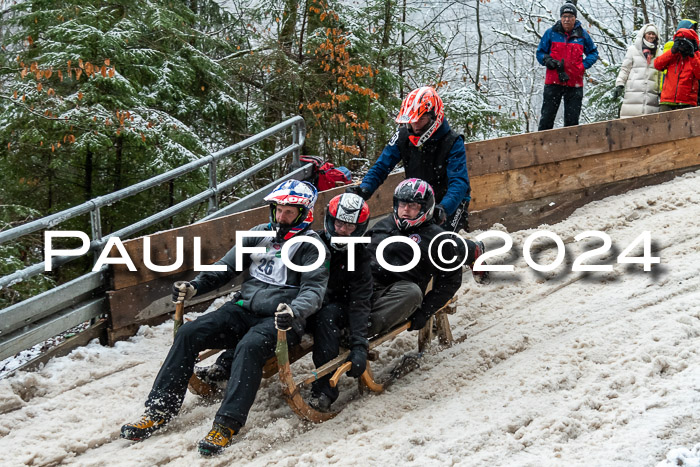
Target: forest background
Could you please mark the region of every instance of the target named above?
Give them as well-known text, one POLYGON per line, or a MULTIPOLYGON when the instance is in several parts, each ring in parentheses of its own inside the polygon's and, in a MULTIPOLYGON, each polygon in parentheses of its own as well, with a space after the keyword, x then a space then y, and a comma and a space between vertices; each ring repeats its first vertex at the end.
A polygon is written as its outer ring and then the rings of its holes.
MULTIPOLYGON (((422 1, 409 0, 219 0, 111 0, 0 0, 0 231, 120 189, 226 147, 297 114, 305 118, 308 133, 303 154, 316 154, 338 165, 365 166, 375 160, 395 129, 394 119, 404 95, 413 88, 429 84, 439 89, 450 123, 468 142, 536 130, 545 73, 534 57, 540 36, 558 20, 561 1, 479 0, 422 1)), ((700 18, 700 0, 589 0, 576 2, 580 21, 597 45, 601 58, 586 74, 582 123, 616 118, 620 102, 611 96, 617 71, 636 30, 649 21, 658 25, 662 42, 670 39, 680 18, 700 18)), ((175 204, 207 187, 207 174, 202 170, 101 211, 104 235, 175 204)), ((0 276, 42 260, 43 237, 39 234, 0 246, 0 276)), ((0 291, 0 309, 72 277, 85 263, 55 274, 42 275, 0 291)), ((249 167, 286 144, 280 138, 238 154, 219 168, 222 180, 249 167)), ((288 168, 283 162, 220 197, 222 206, 273 180, 288 168)), ((191 222, 203 216, 205 204, 152 229, 159 230, 191 222)), ((63 223, 61 229, 89 230, 87 217, 63 223)))

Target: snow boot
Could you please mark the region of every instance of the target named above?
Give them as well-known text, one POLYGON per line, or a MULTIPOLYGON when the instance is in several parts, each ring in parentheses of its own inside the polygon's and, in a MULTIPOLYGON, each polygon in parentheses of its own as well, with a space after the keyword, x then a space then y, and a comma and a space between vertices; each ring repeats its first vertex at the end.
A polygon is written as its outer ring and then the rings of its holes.
POLYGON ((217 383, 227 381, 229 377, 230 371, 226 371, 226 369, 216 363, 206 367, 195 367, 194 372, 199 379, 205 383, 212 385, 216 385, 217 383))
POLYGON ((320 412, 327 413, 331 411, 331 407, 332 401, 330 397, 324 393, 312 393, 309 401, 309 405, 314 409, 320 412))
MULTIPOLYGON (((479 271, 477 272, 473 270, 474 262, 482 255, 487 251, 483 242, 484 241, 474 241, 476 246, 474 254, 474 261, 469 266, 472 271, 473 277, 476 282, 480 284, 487 284, 490 282, 489 275, 489 271, 479 271)), ((485 262, 481 264, 485 266, 485 262)))
POLYGON ((141 441, 149 437, 153 433, 166 425, 170 419, 170 416, 159 412, 146 412, 138 422, 123 425, 121 428, 120 437, 126 439, 134 441, 141 441))
POLYGON ((219 454, 233 442, 233 436, 240 430, 233 429, 218 423, 214 422, 212 428, 206 437, 199 441, 198 446, 199 453, 204 456, 211 456, 219 454))

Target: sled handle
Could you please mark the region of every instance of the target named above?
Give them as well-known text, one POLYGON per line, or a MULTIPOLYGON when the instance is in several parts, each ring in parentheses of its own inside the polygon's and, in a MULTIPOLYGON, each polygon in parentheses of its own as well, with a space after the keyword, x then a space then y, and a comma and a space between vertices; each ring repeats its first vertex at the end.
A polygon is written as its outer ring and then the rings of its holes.
POLYGON ((341 376, 349 370, 350 370, 352 366, 352 362, 345 362, 337 369, 333 375, 330 380, 330 386, 334 388, 335 387, 337 386, 338 381, 341 376))
POLYGON ((183 323, 184 309, 184 300, 176 302, 174 318, 173 329, 173 335, 176 335, 180 327, 183 323))

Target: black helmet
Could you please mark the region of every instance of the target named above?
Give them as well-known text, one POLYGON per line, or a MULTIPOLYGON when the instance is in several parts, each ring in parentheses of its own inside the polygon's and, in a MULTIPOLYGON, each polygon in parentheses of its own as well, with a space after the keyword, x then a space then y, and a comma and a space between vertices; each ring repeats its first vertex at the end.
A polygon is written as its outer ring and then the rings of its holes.
POLYGON ((417 227, 432 219, 435 205, 435 197, 433 189, 430 184, 423 180, 415 178, 403 180, 395 189, 393 200, 394 209, 393 213, 396 224, 400 230, 406 230, 417 227), (422 209, 414 219, 400 219, 398 213, 398 207, 399 201, 414 203, 419 203, 422 209))

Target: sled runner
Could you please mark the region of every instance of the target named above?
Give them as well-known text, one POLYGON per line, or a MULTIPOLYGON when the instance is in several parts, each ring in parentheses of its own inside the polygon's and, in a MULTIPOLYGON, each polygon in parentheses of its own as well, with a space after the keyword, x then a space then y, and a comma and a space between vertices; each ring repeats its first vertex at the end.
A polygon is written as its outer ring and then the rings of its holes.
MULTIPOLYGON (((313 345, 311 341, 304 339, 301 344, 289 348, 287 344, 286 331, 278 331, 278 339, 274 357, 268 360, 263 369, 263 377, 268 378, 278 373, 282 384, 283 394, 288 404, 297 415, 314 423, 320 423, 335 417, 340 411, 321 412, 311 407, 303 400, 300 390, 309 386, 318 379, 333 372, 330 384, 334 388, 340 379, 351 367, 351 363, 346 361, 350 350, 341 351, 338 357, 311 372, 312 374, 304 379, 295 381, 290 365, 312 351, 313 345)), ((456 297, 453 297, 429 319, 424 328, 419 331, 418 338, 419 355, 429 346, 436 334, 441 346, 451 346, 453 339, 447 315, 454 314, 456 297)), ((376 360, 378 355, 375 349, 384 343, 392 340, 410 327, 409 321, 384 334, 370 338, 367 368, 358 380, 359 392, 363 393, 365 388, 373 392, 381 393, 390 381, 406 373, 394 370, 389 380, 382 383, 375 381, 370 365, 370 361, 376 360)), ((204 382, 193 374, 189 382, 189 391, 205 398, 213 396, 217 391, 216 385, 204 382)), ((207 350, 200 354, 198 361, 209 358, 222 350, 207 350)))

